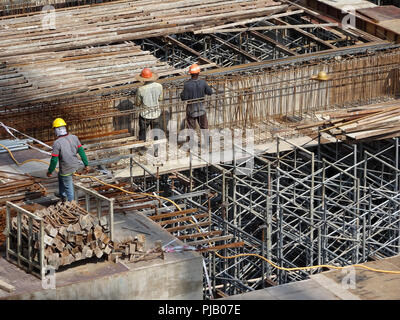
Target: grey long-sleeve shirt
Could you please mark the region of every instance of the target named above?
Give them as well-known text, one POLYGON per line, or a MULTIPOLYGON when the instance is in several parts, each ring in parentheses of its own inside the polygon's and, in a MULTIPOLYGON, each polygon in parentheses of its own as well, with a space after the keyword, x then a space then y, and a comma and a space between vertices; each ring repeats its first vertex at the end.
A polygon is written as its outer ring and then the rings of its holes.
MULTIPOLYGON (((181 94, 181 98, 183 101, 203 98, 206 94, 208 95, 212 95, 213 91, 204 79, 191 79, 184 83, 184 88, 181 94)), ((201 116, 207 112, 204 106, 202 101, 198 101, 196 102, 188 102, 187 107, 187 114, 191 117, 197 117, 201 116)))
POLYGON ((78 169, 81 164, 77 156, 78 150, 82 145, 79 140, 78 137, 72 134, 66 134, 68 135, 61 136, 56 139, 53 145, 52 157, 59 157, 59 173, 62 175, 68 175, 74 173, 78 169))

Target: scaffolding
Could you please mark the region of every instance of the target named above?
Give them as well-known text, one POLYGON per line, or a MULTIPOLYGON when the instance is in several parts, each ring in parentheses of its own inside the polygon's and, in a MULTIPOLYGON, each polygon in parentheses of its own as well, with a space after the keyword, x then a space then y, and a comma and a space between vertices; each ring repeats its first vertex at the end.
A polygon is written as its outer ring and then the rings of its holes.
MULTIPOLYGON (((389 257, 400 253, 399 168, 399 139, 349 145, 344 143, 321 145, 310 150, 293 144, 281 138, 276 138, 277 153, 267 152, 235 160, 230 164, 217 165, 211 164, 205 168, 187 171, 188 179, 194 183, 191 193, 206 189, 215 194, 211 204, 211 214, 214 228, 234 235, 235 241, 243 241, 243 246, 222 249, 217 255, 211 251, 204 255, 209 276, 205 278, 205 296, 210 299, 208 287, 212 287, 211 292, 220 296, 237 294, 269 286, 307 279, 309 275, 325 270, 324 268, 294 271, 279 270, 258 257, 242 255, 231 259, 224 258, 246 253, 261 255, 283 268, 291 268, 324 265, 344 266, 389 257), (278 151, 281 144, 291 144, 292 151, 278 151), (254 161, 254 167, 249 170, 248 161, 254 161)), ((203 207, 192 198, 188 201, 192 206, 203 207)))
POLYGON ((312 274, 328 270, 324 267, 303 270, 289 271, 281 269, 322 265, 345 266, 393 256, 400 253, 399 138, 358 143, 340 142, 325 144, 320 143, 308 148, 293 143, 282 137, 277 137, 271 148, 255 154, 243 145, 232 144, 232 160, 218 162, 207 161, 202 154, 190 153, 189 169, 164 174, 154 173, 142 163, 143 176, 131 177, 121 184, 125 189, 137 192, 136 196, 125 195, 112 188, 91 185, 102 195, 115 198, 115 214, 128 214, 140 211, 189 246, 195 247, 204 257, 204 298, 209 299, 243 293, 271 286, 307 279, 312 274), (170 203, 141 194, 141 192, 165 197, 175 202, 179 209, 170 203), (194 169, 193 164, 197 157, 206 163, 203 167, 194 169), (258 256, 264 257, 280 268, 274 267, 258 256))
MULTIPOLYGON (((138 195, 128 195, 108 187, 90 185, 106 197, 115 197, 115 214, 143 213, 187 245, 195 247, 203 255, 205 267, 204 275, 204 295, 206 299, 237 294, 267 287, 306 279, 312 274, 325 271, 325 267, 304 270, 288 271, 281 269, 323 265, 346 266, 393 256, 400 253, 400 247, 399 138, 373 141, 340 141, 324 144, 317 140, 312 147, 297 145, 292 141, 278 135, 268 149, 255 153, 248 148, 248 141, 244 138, 241 145, 231 144, 233 157, 216 162, 205 158, 205 152, 190 152, 188 167, 161 174, 150 169, 148 164, 137 162, 133 156, 133 152, 129 152, 129 166, 139 165, 144 175, 134 176, 119 180, 120 186, 138 195), (143 195, 143 191, 154 196, 160 195, 174 202, 179 208, 156 197, 143 195), (278 268, 254 255, 261 256, 275 263, 278 268), (201 160, 203 164, 201 168, 195 168, 195 160, 201 160)), ((224 153, 230 146, 224 143, 224 153)))

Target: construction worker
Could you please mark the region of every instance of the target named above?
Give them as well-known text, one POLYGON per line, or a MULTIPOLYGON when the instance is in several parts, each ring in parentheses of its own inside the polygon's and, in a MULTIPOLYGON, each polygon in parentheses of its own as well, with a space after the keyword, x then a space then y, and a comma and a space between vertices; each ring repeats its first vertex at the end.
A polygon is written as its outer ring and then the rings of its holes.
POLYGON ((152 128, 159 128, 159 119, 161 114, 161 110, 159 107, 159 102, 163 96, 163 89, 160 83, 155 82, 159 77, 148 68, 144 68, 139 75, 135 76, 137 80, 144 83, 143 85, 138 88, 136 96, 136 101, 135 105, 140 108, 145 110, 140 112, 139 119, 139 140, 146 141, 146 132, 148 127, 152 128))
MULTIPOLYGON (((191 75, 191 79, 185 82, 183 90, 181 94, 181 100, 185 101, 187 100, 202 99, 206 95, 212 95, 213 91, 204 79, 199 79, 200 67, 196 64, 194 64, 189 67, 189 74, 191 75)), ((196 129, 196 122, 198 122, 200 129, 208 129, 208 123, 206 111, 205 107, 202 101, 197 101, 195 102, 188 102, 186 110, 188 127, 192 129, 196 129)))
POLYGON ((53 127, 55 131, 56 139, 53 145, 52 155, 47 173, 47 176, 50 177, 55 169, 59 160, 58 184, 59 182, 59 194, 63 202, 66 201, 72 201, 74 198, 73 175, 80 166, 80 163, 77 156, 78 152, 85 167, 84 171, 86 174, 89 170, 88 161, 82 145, 79 140, 78 137, 72 134, 68 134, 65 121, 61 118, 58 118, 53 121, 53 127))

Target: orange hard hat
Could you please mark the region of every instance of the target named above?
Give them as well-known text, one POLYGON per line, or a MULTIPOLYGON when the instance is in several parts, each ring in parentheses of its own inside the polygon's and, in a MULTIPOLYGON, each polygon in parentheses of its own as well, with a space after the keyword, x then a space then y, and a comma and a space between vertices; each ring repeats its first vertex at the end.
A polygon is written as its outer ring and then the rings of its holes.
POLYGON ((154 75, 153 74, 149 68, 144 68, 141 73, 140 76, 143 78, 150 78, 154 75))
POLYGON ((190 66, 189 69, 189 73, 192 74, 196 74, 200 73, 200 68, 198 64, 194 64, 190 66))

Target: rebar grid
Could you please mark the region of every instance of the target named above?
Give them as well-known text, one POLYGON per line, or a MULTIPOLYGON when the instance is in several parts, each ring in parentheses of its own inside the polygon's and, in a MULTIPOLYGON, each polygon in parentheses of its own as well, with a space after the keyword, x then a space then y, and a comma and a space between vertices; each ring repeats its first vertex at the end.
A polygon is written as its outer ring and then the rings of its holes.
MULTIPOLYGON (((398 49, 373 55, 329 60, 323 65, 314 62, 296 66, 288 66, 277 69, 260 70, 250 73, 246 72, 223 76, 217 75, 207 78, 208 83, 213 86, 215 93, 212 97, 208 97, 205 102, 207 109, 210 128, 242 127, 252 126, 256 129, 259 124, 262 132, 262 125, 276 117, 299 116, 319 110, 325 110, 359 104, 367 104, 392 98, 397 94, 396 77, 394 70, 398 69, 399 57, 398 49), (327 71, 332 78, 326 82, 321 82, 310 79, 311 75, 315 75, 322 70, 327 71)), ((62 116, 74 132, 80 136, 90 136, 125 129, 131 124, 132 133, 137 132, 137 121, 140 110, 134 106, 135 90, 131 90, 127 96, 122 97, 104 96, 100 99, 94 99, 90 101, 80 101, 76 99, 54 101, 22 106, 0 106, 0 116, 3 122, 36 138, 47 141, 53 138, 49 124, 55 118, 62 116), (125 103, 128 108, 120 108, 125 103)), ((182 88, 182 80, 164 84, 164 97, 161 107, 164 111, 162 122, 175 121, 179 129, 186 116, 186 104, 179 99, 182 88)))

